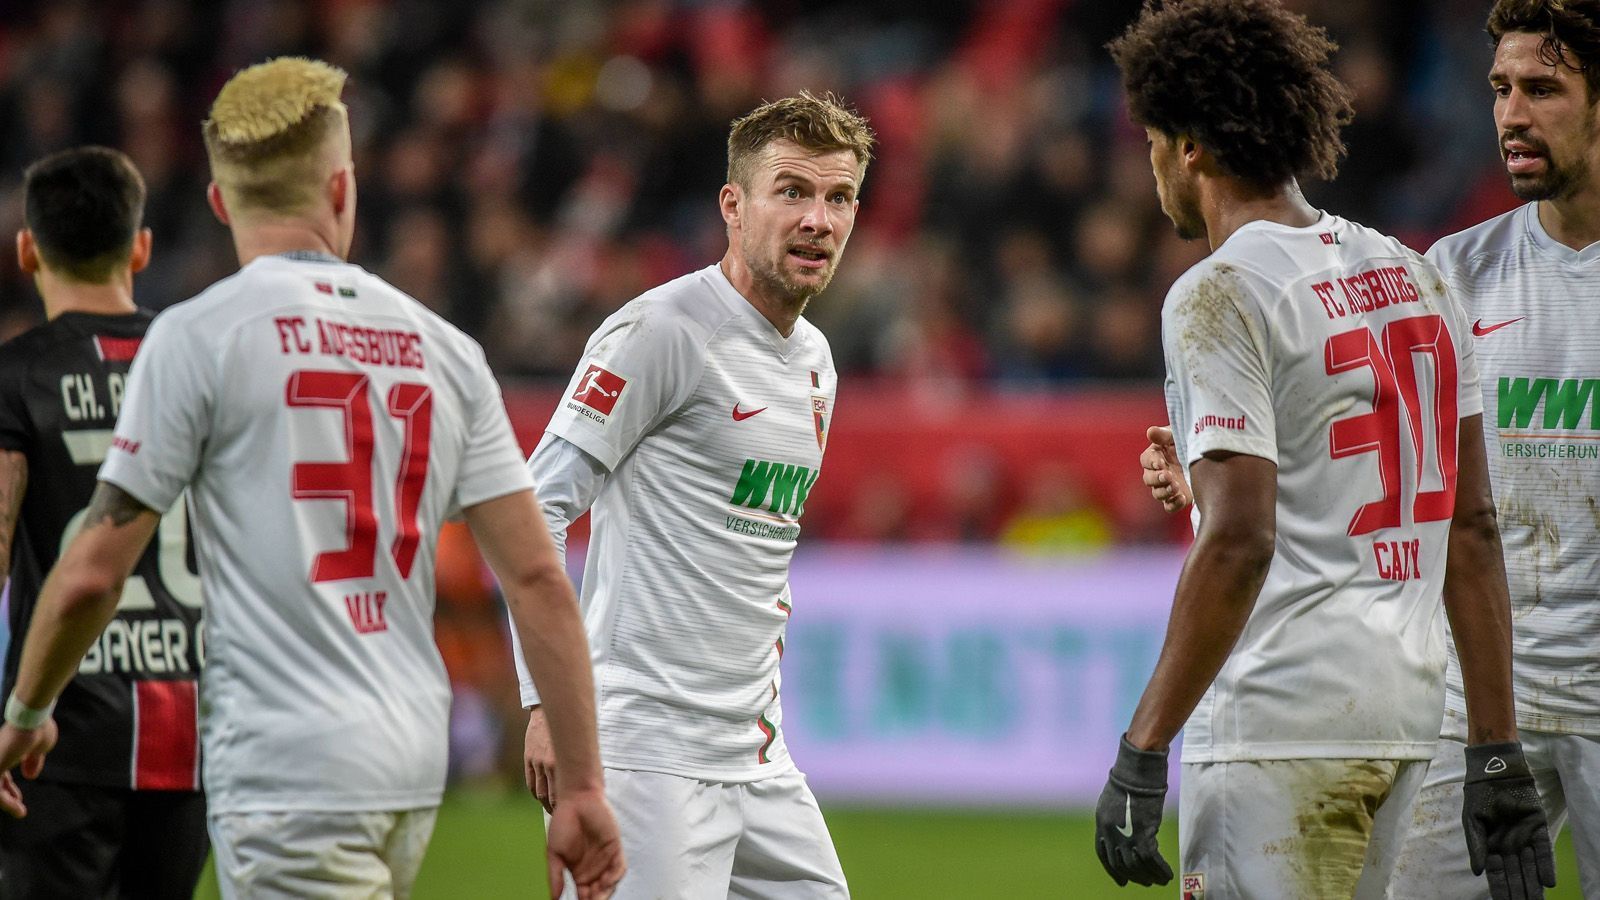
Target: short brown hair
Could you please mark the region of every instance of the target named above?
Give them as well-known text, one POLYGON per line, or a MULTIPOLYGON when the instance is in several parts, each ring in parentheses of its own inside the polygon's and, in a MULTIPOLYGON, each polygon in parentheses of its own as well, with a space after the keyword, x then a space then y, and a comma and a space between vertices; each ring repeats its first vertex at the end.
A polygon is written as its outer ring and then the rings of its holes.
POLYGON ((1171 137, 1187 134, 1213 154, 1226 174, 1259 184, 1276 184, 1305 173, 1332 180, 1345 149, 1339 131, 1354 118, 1350 91, 1329 72, 1327 61, 1336 46, 1321 29, 1271 0, 1147 0, 1138 20, 1107 47, 1120 69, 1133 120, 1171 137))
POLYGON ((24 223, 31 233, 43 262, 50 270, 77 282, 104 284, 128 264, 135 236, 141 224, 146 196, 145 183, 131 160, 125 154, 105 147, 87 146, 60 151, 37 161, 25 170, 23 182, 24 223))
POLYGON ((321 61, 296 57, 281 57, 244 69, 233 76, 220 91, 202 128, 213 176, 228 203, 279 214, 301 213, 314 202, 322 169, 321 156, 327 138, 347 122, 345 107, 339 98, 347 78, 345 71, 321 61))
POLYGON ((1583 75, 1591 96, 1600 88, 1600 0, 1498 0, 1490 12, 1485 28, 1496 46, 1506 34, 1514 32, 1532 33, 1542 36, 1537 58, 1546 65, 1561 66, 1583 75))
POLYGON ((733 123, 728 140, 728 181, 747 188, 757 159, 773 141, 787 140, 815 154, 849 149, 857 160, 859 174, 863 177, 872 153, 875 136, 866 119, 830 92, 819 97, 807 91, 801 91, 797 96, 766 102, 733 123))

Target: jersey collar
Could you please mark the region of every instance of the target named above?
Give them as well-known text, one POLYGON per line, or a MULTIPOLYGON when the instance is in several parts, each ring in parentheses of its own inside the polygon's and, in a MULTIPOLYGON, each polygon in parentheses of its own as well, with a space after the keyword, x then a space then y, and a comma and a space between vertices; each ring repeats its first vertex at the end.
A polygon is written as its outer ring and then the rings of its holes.
POLYGON ((282 258, 295 261, 331 263, 343 265, 346 261, 334 255, 321 251, 309 250, 291 250, 272 255, 282 258))
POLYGON ((1574 265, 1588 265, 1600 260, 1600 242, 1593 243, 1580 250, 1576 250, 1554 239, 1544 228, 1538 214, 1539 202, 1529 202, 1524 207, 1524 226, 1532 243, 1542 251, 1564 262, 1574 265))
POLYGON ((751 322, 751 327, 767 341, 781 359, 787 359, 792 352, 806 343, 804 330, 798 320, 790 335, 786 337, 746 298, 732 285, 719 265, 709 266, 712 284, 728 303, 736 307, 751 322))

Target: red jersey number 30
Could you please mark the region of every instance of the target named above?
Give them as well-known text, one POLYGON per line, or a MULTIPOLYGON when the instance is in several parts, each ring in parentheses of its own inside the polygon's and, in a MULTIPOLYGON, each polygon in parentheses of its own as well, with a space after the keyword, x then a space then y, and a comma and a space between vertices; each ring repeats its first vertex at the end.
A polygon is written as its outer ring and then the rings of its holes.
POLYGON ((1384 496, 1361 505, 1350 522, 1347 534, 1355 536, 1402 525, 1403 496, 1401 473, 1401 426, 1406 424, 1419 470, 1413 484, 1420 484, 1427 461, 1423 458, 1423 409, 1432 410, 1435 457, 1432 461, 1440 476, 1440 489, 1418 492, 1413 486, 1410 500, 1414 523, 1449 519, 1453 513, 1457 475, 1458 426, 1457 357, 1451 336, 1440 315, 1424 315, 1392 321, 1383 329, 1381 342, 1365 326, 1331 336, 1325 344, 1326 372, 1331 375, 1362 368, 1370 369, 1374 377, 1373 411, 1336 420, 1330 426, 1330 456, 1336 458, 1376 452, 1384 496), (1418 354, 1432 358, 1434 368, 1433 397, 1423 400, 1415 363, 1418 354))

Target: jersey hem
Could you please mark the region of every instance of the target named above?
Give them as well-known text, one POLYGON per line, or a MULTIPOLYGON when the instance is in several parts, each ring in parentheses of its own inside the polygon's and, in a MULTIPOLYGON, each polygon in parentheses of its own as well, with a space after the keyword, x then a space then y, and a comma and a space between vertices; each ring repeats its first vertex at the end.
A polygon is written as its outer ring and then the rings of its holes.
POLYGON ((45 770, 35 780, 40 782, 119 791, 132 791, 143 794, 162 793, 202 793, 198 786, 191 788, 139 789, 132 784, 125 767, 118 775, 103 773, 97 774, 93 772, 75 768, 53 771, 45 770))
POLYGON ((603 768, 630 771, 638 771, 669 775, 707 782, 726 783, 750 783, 776 776, 798 771, 792 759, 786 755, 781 759, 762 765, 758 768, 746 767, 729 768, 685 766, 644 759, 614 758, 603 762, 603 768))
MULTIPOLYGON (((1539 732, 1545 734, 1564 734, 1590 736, 1600 736, 1600 720, 1560 715, 1544 715, 1527 712, 1523 707, 1523 698, 1518 697, 1517 704, 1516 725, 1519 731, 1539 732)), ((1453 704, 1447 704, 1445 708, 1447 716, 1457 716, 1464 722, 1467 717, 1465 710, 1453 704)))
POLYGON ((443 788, 437 791, 409 792, 394 794, 330 795, 269 795, 235 799, 219 798, 214 794, 208 794, 208 816, 265 812, 387 812, 438 807, 442 801, 443 788))
POLYGON ((1339 742, 1293 742, 1192 748, 1185 743, 1181 757, 1181 763, 1213 763, 1258 761, 1292 759, 1367 759, 1428 760, 1434 757, 1436 740, 1397 742, 1389 741, 1339 742))

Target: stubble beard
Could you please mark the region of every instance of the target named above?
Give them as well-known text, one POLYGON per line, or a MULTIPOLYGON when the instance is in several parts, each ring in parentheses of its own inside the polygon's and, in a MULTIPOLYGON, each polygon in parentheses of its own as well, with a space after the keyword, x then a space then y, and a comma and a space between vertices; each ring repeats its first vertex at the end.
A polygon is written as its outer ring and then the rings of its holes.
POLYGON ((785 252, 781 249, 775 258, 764 257, 758 253, 758 248, 752 246, 753 242, 747 239, 744 243, 744 255, 753 279, 763 292, 779 300, 786 306, 792 306, 803 312, 810 300, 825 289, 831 281, 838 257, 833 257, 834 264, 824 270, 819 281, 815 283, 800 283, 786 273, 783 266, 785 252))
POLYGON ((1510 187, 1515 196, 1524 201, 1560 201, 1575 195, 1581 185, 1588 180, 1589 170, 1587 163, 1581 160, 1574 166, 1559 166, 1548 153, 1544 156, 1548 171, 1539 175, 1510 177, 1510 187))
MULTIPOLYGON (((1562 201, 1576 195, 1590 179, 1591 172, 1588 160, 1580 154, 1571 165, 1558 164, 1546 143, 1541 141, 1536 145, 1542 151, 1547 171, 1541 175, 1523 176, 1510 175, 1510 187, 1515 196, 1524 201, 1562 201)), ((1590 108, 1585 118, 1586 146, 1591 146, 1600 136, 1596 134, 1596 116, 1594 106, 1590 108)), ((1526 141, 1530 140, 1527 136, 1518 134, 1514 136, 1526 141)))

